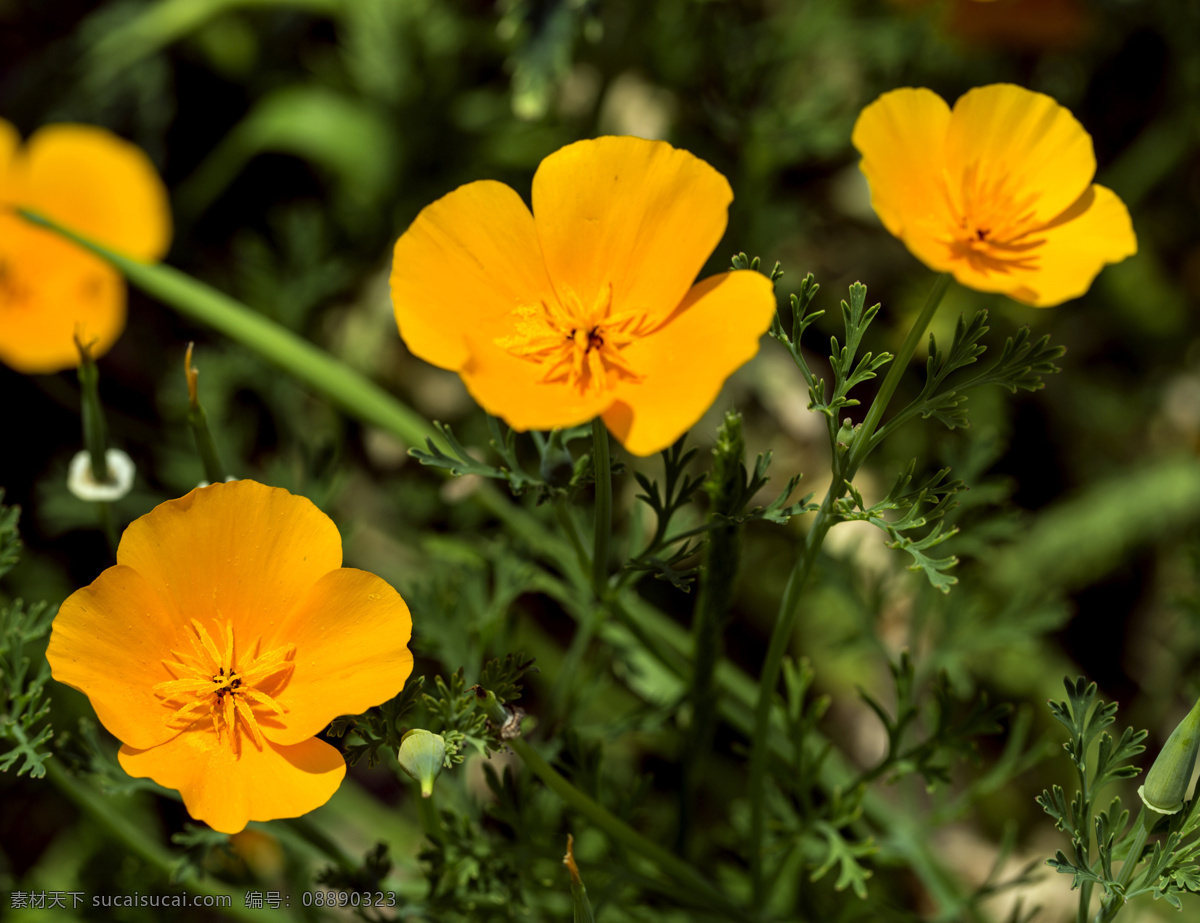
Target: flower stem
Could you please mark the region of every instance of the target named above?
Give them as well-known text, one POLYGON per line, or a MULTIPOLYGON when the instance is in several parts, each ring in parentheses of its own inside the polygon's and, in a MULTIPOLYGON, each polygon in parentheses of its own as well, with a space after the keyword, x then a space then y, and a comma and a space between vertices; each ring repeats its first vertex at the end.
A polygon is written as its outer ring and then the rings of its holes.
POLYGON ((592 422, 594 476, 595 480, 595 532, 592 563, 593 589, 598 599, 603 599, 607 591, 609 539, 612 515, 612 479, 607 430, 601 417, 595 417, 592 422))
MULTIPOLYGON (((81 387, 81 415, 84 447, 88 453, 92 477, 97 484, 107 483, 111 477, 107 464, 108 432, 107 423, 99 393, 99 372, 88 345, 80 342, 77 337, 76 342, 79 349, 81 361, 76 374, 81 387)), ((115 556, 118 545, 118 536, 113 509, 109 502, 101 500, 95 502, 100 526, 111 554, 115 556)))
POLYGON ((445 840, 445 832, 441 817, 437 809, 435 800, 437 792, 431 793, 429 797, 423 797, 419 783, 414 783, 413 791, 418 815, 423 831, 430 840, 440 843, 445 840))
POLYGON ((1117 915, 1127 902, 1126 891, 1140 862, 1142 851, 1145 845, 1149 831, 1157 818, 1148 815, 1143 805, 1134 824, 1134 838, 1130 845, 1117 880, 1118 890, 1108 895, 1094 917, 1093 923, 1110 923, 1117 915))
POLYGON ((306 843, 314 848, 345 871, 355 871, 359 864, 330 837, 306 816, 283 819, 277 822, 289 828, 306 843))
MULTIPOLYGON (((133 853, 155 868, 167 879, 178 873, 177 857, 169 850, 150 838, 132 822, 110 798, 102 795, 85 783, 69 775, 54 759, 46 761, 47 775, 54 785, 84 812, 133 853)), ((222 912, 233 917, 261 923, 261 912, 245 906, 244 895, 215 882, 192 877, 186 884, 189 889, 209 895, 228 899, 228 903, 221 907, 222 912)))
POLYGON ((766 796, 765 787, 769 752, 770 719, 783 659, 793 637, 801 595, 827 533, 835 522, 834 506, 872 448, 870 440, 949 284, 949 275, 941 274, 937 279, 921 311, 896 355, 863 423, 856 429, 850 449, 843 458, 833 445, 833 467, 831 483, 806 537, 803 552, 794 565, 788 579, 759 679, 750 752, 748 789, 751 800, 751 875, 755 907, 761 908, 766 900, 763 863, 766 823, 766 796))
POLYGON ((393 433, 411 445, 422 445, 429 437, 447 449, 433 427, 418 414, 395 399, 380 387, 324 351, 226 295, 168 266, 145 264, 120 255, 36 213, 21 209, 17 214, 29 221, 58 233, 111 263, 139 288, 189 317, 205 324, 255 351, 321 393, 359 419, 393 433))
POLYGON ((834 487, 841 481, 835 476, 807 535, 803 552, 789 575, 760 677, 754 715, 747 791, 751 792, 751 869, 755 907, 762 907, 765 902, 763 860, 766 812, 765 784, 769 752, 770 720, 774 696, 784 656, 793 636, 801 594, 826 534, 833 524, 833 505, 843 491, 834 487))
POLYGON ((189 397, 189 404, 187 418, 193 434, 195 444, 208 482, 213 484, 225 481, 226 473, 207 421, 207 415, 198 395, 198 382, 199 370, 192 365, 193 343, 188 344, 185 360, 185 376, 189 397))
MULTIPOLYGON (((527 768, 562 799, 571 808, 585 817, 608 835, 611 840, 649 860, 663 872, 693 893, 697 899, 739 921, 755 920, 755 916, 747 913, 736 906, 691 865, 642 835, 573 785, 553 768, 536 750, 519 736, 505 741, 521 759, 527 768)), ((482 704, 492 722, 501 726, 509 722, 511 715, 489 690, 482 704)))
POLYGON ((691 722, 685 737, 681 762, 680 807, 677 850, 684 857, 695 858, 691 832, 708 759, 715 735, 717 707, 714 673, 722 652, 724 633, 733 599, 742 551, 742 529, 731 521, 743 499, 745 447, 740 414, 728 413, 718 433, 711 472, 704 487, 711 501, 707 524, 713 527, 704 546, 699 592, 693 617, 690 702, 692 707, 691 722))
POLYGON ((570 510, 564 502, 557 502, 555 506, 556 517, 564 534, 567 538, 574 552, 581 574, 586 576, 592 569, 592 565, 575 522, 572 518, 570 510))
POLYGON ((855 433, 847 466, 847 477, 851 479, 871 449, 871 439, 920 341, 924 335, 949 285, 951 277, 944 273, 937 276, 934 283, 918 316, 892 362, 888 372, 862 424, 855 433))

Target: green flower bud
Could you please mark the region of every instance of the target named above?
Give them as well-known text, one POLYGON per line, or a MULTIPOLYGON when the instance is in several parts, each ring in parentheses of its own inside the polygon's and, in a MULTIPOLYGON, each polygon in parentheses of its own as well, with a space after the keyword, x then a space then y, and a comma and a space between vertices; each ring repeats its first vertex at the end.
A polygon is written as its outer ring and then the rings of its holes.
POLYGON ((440 773, 444 763, 446 748, 444 740, 441 736, 422 729, 412 729, 404 734, 398 753, 398 761, 404 772, 421 785, 422 797, 429 798, 432 793, 434 780, 440 773))
POLYGON ((1200 700, 1170 735, 1148 773, 1144 783, 1137 792, 1148 809, 1167 816, 1182 810, 1200 748, 1200 700))
POLYGON ((844 418, 836 436, 836 446, 838 453, 843 454, 847 451, 851 445, 854 438, 858 431, 858 427, 854 425, 850 417, 844 418))
POLYGON ((540 467, 540 477, 553 487, 567 487, 570 483, 575 472, 575 461, 572 455, 563 442, 563 429, 557 428, 551 431, 549 441, 542 456, 540 467))

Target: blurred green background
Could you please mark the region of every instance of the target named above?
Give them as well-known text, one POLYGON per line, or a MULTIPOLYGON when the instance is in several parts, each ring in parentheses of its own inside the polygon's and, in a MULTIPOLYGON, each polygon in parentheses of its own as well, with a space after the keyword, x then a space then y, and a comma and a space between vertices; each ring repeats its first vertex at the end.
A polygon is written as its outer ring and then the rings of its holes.
MULTIPOLYGON (((858 112, 884 90, 926 85, 952 101, 972 86, 1010 81, 1054 96, 1092 133, 1102 182, 1127 202, 1140 243, 1137 256, 1104 271, 1085 298, 1045 311, 953 287, 933 328, 947 337, 960 312, 992 311, 992 348, 1023 323, 1068 348, 1062 371, 1038 394, 975 397, 970 431, 913 425, 887 446, 866 481, 878 489, 913 455, 929 470, 947 463, 975 489, 959 514, 960 588, 936 601, 874 537, 832 541, 823 593, 806 612, 800 649, 815 661, 819 682, 836 694, 878 684, 877 652, 928 637, 928 669, 947 668, 960 688, 1040 707, 1065 672, 1084 672, 1125 705, 1122 716, 1161 742, 1200 690, 1200 607, 1196 607, 1200 472, 1200 4, 1175 0, 548 0, 119 0, 110 3, 0 0, 0 113, 26 136, 50 121, 102 124, 146 149, 170 187, 176 227, 168 262, 226 291, 373 377, 429 418, 451 422, 469 444, 486 444, 481 416, 455 377, 411 358, 397 336, 386 289, 391 245, 423 206, 464 182, 494 177, 527 194, 537 162, 567 142, 609 133, 662 138, 705 159, 728 177, 735 192, 728 233, 705 272, 722 270, 737 250, 783 264, 782 294, 814 272, 827 313, 805 342, 819 356, 849 282, 861 280, 884 306, 867 348, 895 350, 933 278, 876 220, 848 138, 858 112), (875 573, 882 591, 868 594, 847 561, 875 573)), ((100 367, 114 440, 139 462, 139 487, 119 508, 127 521, 201 479, 185 423, 184 346, 196 339, 201 391, 230 468, 309 495, 336 517, 347 540, 347 562, 374 570, 404 590, 435 547, 428 538, 491 525, 392 439, 349 421, 252 356, 133 291, 128 329, 100 367)), ((78 387, 72 375, 24 377, 0 367, 5 424, 0 483, 22 508, 26 554, 6 593, 57 602, 108 564, 89 511, 62 491, 65 466, 79 444, 78 387)), ((776 477, 804 470, 809 489, 824 490, 823 432, 784 353, 768 341, 694 432, 703 447, 725 408, 745 411, 750 451, 774 450, 776 477)), ((0 775, 0 878, 25 874, 72 819, 47 785, 0 775)), ((794 540, 752 529, 730 653, 753 674, 761 656, 794 540)), ((1011 815, 1034 851, 1058 846, 1031 797, 1067 772, 1058 756, 997 797, 977 826, 984 841, 1011 815)), ((542 656, 546 696, 571 625, 546 600, 524 598, 504 631, 542 656)), ((643 592, 684 622, 692 601, 649 580, 643 592)), ((454 670, 452 638, 417 648, 435 664, 454 670)))

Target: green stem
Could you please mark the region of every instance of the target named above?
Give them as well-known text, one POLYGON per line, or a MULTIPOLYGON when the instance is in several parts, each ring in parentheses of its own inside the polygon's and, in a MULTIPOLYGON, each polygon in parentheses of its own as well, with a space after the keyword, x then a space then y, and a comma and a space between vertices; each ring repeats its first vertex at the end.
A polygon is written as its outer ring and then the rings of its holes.
POLYGON ((145 264, 120 255, 34 212, 19 209, 18 214, 27 220, 60 234, 108 261, 123 273, 132 284, 191 318, 197 320, 255 351, 324 395, 358 419, 392 432, 410 445, 421 445, 430 437, 447 449, 435 430, 419 415, 399 402, 380 387, 322 350, 222 293, 168 266, 145 264))
POLYGON ((577 526, 566 503, 559 502, 555 504, 556 517, 574 552, 581 574, 586 575, 592 571, 592 565, 585 548, 577 526))
POLYGON ((1133 821, 1133 842, 1126 853, 1126 860, 1121 866, 1121 874, 1117 876, 1117 886, 1104 900, 1091 923, 1110 923, 1127 903, 1126 893, 1136 871, 1141 863, 1141 852, 1146 845, 1146 839, 1158 816, 1151 814, 1143 804, 1138 814, 1138 820, 1133 821))
POLYGON ((358 867, 358 863, 330 837, 305 816, 276 821, 288 827, 300 838, 345 871, 355 871, 358 867))
POLYGON ((595 532, 592 563, 593 589, 598 599, 604 599, 607 590, 609 546, 612 515, 612 481, 607 429, 602 419, 596 416, 592 422, 594 476, 595 480, 595 532))
POLYGON ((223 482, 226 476, 225 469, 207 423, 207 416, 203 407, 197 404, 194 408, 190 408, 187 416, 192 432, 197 451, 200 457, 205 474, 205 479, 211 484, 223 482))
POLYGON ((1077 923, 1086 923, 1091 901, 1093 889, 1093 882, 1088 881, 1081 884, 1080 891, 1079 903, 1076 915, 1076 919, 1077 923))
POLYGON ((834 506, 871 450, 870 440, 949 284, 949 275, 938 276, 923 307, 891 365, 889 371, 862 424, 856 430, 851 447, 844 460, 833 446, 833 475, 829 488, 806 537, 805 545, 789 576, 759 679, 751 744, 748 787, 751 800, 751 875, 755 907, 762 907, 766 900, 763 864, 766 826, 766 781, 772 706, 783 660, 794 634, 801 595, 827 533, 835 521, 834 506))
MULTIPOLYGON (((98 367, 92 358, 88 347, 80 345, 81 362, 76 373, 81 387, 81 415, 84 446, 89 456, 92 478, 97 484, 107 483, 111 477, 107 462, 108 430, 98 385, 99 376, 98 367)), ((98 521, 111 554, 115 556, 119 541, 114 514, 111 504, 106 501, 96 501, 98 521)))
POLYGON ((804 550, 789 576, 762 670, 754 714, 754 725, 751 737, 748 789, 751 799, 751 861, 752 881, 756 908, 765 904, 763 861, 766 806, 765 789, 769 751, 770 723, 773 701, 783 659, 792 638, 799 609, 799 600, 826 534, 833 524, 833 505, 843 492, 834 488, 840 481, 834 478, 806 538, 804 550))
POLYGON ((103 533, 111 555, 115 558, 119 543, 119 539, 114 511, 111 503, 107 501, 97 501, 96 505, 100 526, 103 533))
MULTIPOLYGON (((177 857, 169 850, 150 838, 129 820, 112 798, 103 796, 88 785, 68 774, 53 758, 46 763, 47 775, 54 785, 84 812, 133 853, 155 868, 165 877, 170 878, 179 871, 177 857)), ((215 882, 194 878, 187 881, 187 888, 204 894, 228 899, 228 904, 220 908, 224 914, 249 921, 261 923, 261 912, 245 906, 244 895, 215 882)))
POLYGON ((872 447, 871 439, 920 341, 923 337, 949 285, 951 277, 947 274, 941 274, 937 278, 918 316, 892 362, 888 372, 861 426, 856 429, 847 466, 847 478, 852 478, 872 447))
MULTIPOLYGON (((613 841, 648 860, 678 883, 691 890, 697 899, 737 920, 748 921, 756 919, 732 903, 691 865, 642 835, 573 785, 553 768, 536 750, 519 736, 505 741, 521 759, 527 768, 562 799, 565 804, 589 820, 613 841)), ((512 717, 489 690, 482 704, 492 722, 500 727, 512 717)))
POLYGON ((193 434, 195 444, 205 472, 205 477, 211 485, 225 480, 226 473, 207 422, 207 415, 199 399, 198 381, 200 372, 192 363, 194 343, 189 343, 185 356, 185 377, 189 398, 187 418, 193 434))
POLYGON ((1127 902, 1126 891, 1140 862, 1141 854, 1146 842, 1149 832, 1155 821, 1143 805, 1134 824, 1134 838, 1129 847, 1117 881, 1118 889, 1108 895, 1095 915, 1093 923, 1111 923, 1127 902))
POLYGON ((81 414, 84 446, 89 454, 91 471, 94 482, 101 484, 109 481, 106 453, 108 445, 108 434, 106 421, 98 389, 98 368, 86 348, 81 348, 81 362, 76 373, 81 387, 81 414))
POLYGON ((445 832, 441 817, 435 804, 436 793, 431 793, 429 797, 423 797, 420 783, 414 783, 413 791, 419 819, 423 830, 429 839, 439 843, 445 841, 445 832))
POLYGON ((695 856, 691 832, 703 785, 706 765, 715 734, 717 706, 714 673, 723 648, 723 637, 733 599, 741 556, 741 528, 730 522, 742 499, 745 471, 744 461, 745 449, 740 415, 729 413, 719 431, 712 469, 704 489, 712 500, 707 522, 712 528, 704 548, 699 592, 692 624, 693 651, 689 700, 692 707, 692 719, 685 738, 681 766, 680 805, 677 851, 689 859, 695 856))

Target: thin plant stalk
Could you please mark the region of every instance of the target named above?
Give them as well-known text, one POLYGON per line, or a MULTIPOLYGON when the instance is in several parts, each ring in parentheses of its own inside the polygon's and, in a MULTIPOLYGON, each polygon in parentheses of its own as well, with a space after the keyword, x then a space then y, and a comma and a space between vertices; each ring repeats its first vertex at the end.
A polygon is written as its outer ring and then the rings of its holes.
POLYGON ((192 363, 194 343, 189 343, 186 351, 184 367, 189 399, 187 418, 204 471, 206 480, 210 483, 218 483, 225 480, 226 472, 207 421, 207 415, 198 395, 198 383, 199 371, 192 363))
POLYGON ((249 347, 321 393, 359 419, 397 435, 409 445, 422 445, 428 437, 448 449, 434 428, 416 412, 396 400, 382 388, 312 344, 215 289, 165 265, 149 265, 121 255, 34 212, 18 210, 22 218, 60 234, 111 263, 137 287, 186 315, 249 347))
MULTIPOLYGON (((176 856, 157 842, 151 839, 113 803, 111 798, 105 797, 85 783, 76 779, 63 770, 54 759, 46 762, 47 776, 56 787, 115 839, 158 871, 165 879, 174 876, 178 872, 176 856)), ((228 903, 220 909, 232 917, 250 921, 261 921, 261 912, 245 906, 244 894, 225 887, 211 879, 193 878, 187 881, 187 887, 191 890, 216 897, 229 898, 228 903)))
MULTIPOLYGON (((108 432, 106 419, 99 393, 99 370, 91 354, 91 344, 82 343, 77 333, 75 342, 80 354, 80 364, 76 373, 81 387, 81 412, 84 447, 88 454, 92 478, 99 485, 110 481, 110 473, 107 462, 108 432)), ((119 541, 114 512, 111 503, 106 500, 95 501, 100 526, 111 554, 115 556, 119 541)))
POLYGON ((870 440, 916 349, 935 313, 948 286, 949 276, 943 274, 938 277, 918 316, 895 357, 862 425, 856 430, 850 450, 842 457, 834 448, 832 481, 807 534, 803 551, 790 572, 759 679, 750 752, 748 788, 751 800, 751 875, 755 907, 762 907, 766 901, 763 859, 765 846, 766 810, 765 787, 769 752, 770 717, 783 660, 793 638, 801 596, 827 533, 835 522, 833 505, 844 495, 847 486, 870 451, 870 440))
POLYGON ((727 519, 736 512, 745 476, 744 449, 740 416, 730 413, 720 428, 711 472, 705 488, 711 500, 708 525, 713 526, 704 548, 699 593, 693 618, 690 703, 692 707, 691 722, 685 738, 681 763, 680 808, 677 849, 684 857, 694 857, 695 852, 691 835, 708 760, 715 736, 717 705, 714 672, 723 650, 723 637, 734 595, 741 557, 742 529, 727 519))
POLYGON ((602 419, 597 417, 592 420, 593 454, 593 463, 595 482, 595 527, 592 564, 593 588, 598 599, 603 599, 607 593, 609 545, 612 517, 612 479, 607 430, 602 419))
MULTIPOLYGON (((518 735, 506 741, 528 769, 559 797, 568 807, 585 817, 616 843, 648 860, 676 882, 691 890, 697 899, 738 921, 751 921, 756 917, 740 909, 690 864, 642 835, 572 784, 552 767, 535 749, 518 735)), ((502 726, 509 723, 512 716, 490 691, 481 702, 492 722, 502 726)))
MULTIPOLYGON (((1148 815, 1143 805, 1134 824, 1134 838, 1129 848, 1117 881, 1122 891, 1108 895, 1095 915, 1093 923, 1111 923, 1127 902, 1124 893, 1133 878, 1136 868, 1140 863, 1141 854, 1146 842, 1150 828, 1154 822, 1154 818, 1148 815)), ((1081 907, 1086 915, 1087 905, 1083 903, 1083 898, 1081 894, 1081 907)))

